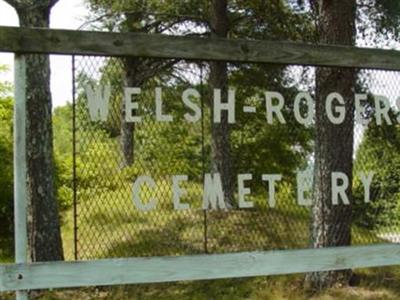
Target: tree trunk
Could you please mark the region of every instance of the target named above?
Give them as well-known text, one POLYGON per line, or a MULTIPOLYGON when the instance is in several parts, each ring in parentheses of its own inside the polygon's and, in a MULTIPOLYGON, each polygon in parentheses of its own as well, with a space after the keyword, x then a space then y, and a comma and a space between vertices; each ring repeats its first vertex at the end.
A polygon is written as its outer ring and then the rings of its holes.
MULTIPOLYGON (((134 162, 134 143, 135 123, 130 122, 126 122, 125 115, 125 104, 123 100, 121 102, 121 112, 120 145, 122 156, 121 168, 130 167, 134 162)), ((123 59, 124 77, 125 85, 129 87, 141 87, 147 79, 145 75, 146 71, 146 59, 134 57, 135 58, 127 58, 123 59)), ((125 29, 129 32, 142 32, 141 21, 143 21, 144 16, 136 13, 125 13, 126 20, 125 25, 125 29)))
MULTIPOLYGON (((233 199, 233 191, 234 187, 233 178, 233 165, 231 157, 230 140, 230 127, 228 121, 228 115, 226 111, 223 111, 221 115, 221 122, 216 124, 212 121, 212 143, 211 147, 212 153, 212 164, 213 172, 217 172, 221 174, 222 186, 224 191, 225 201, 228 207, 232 207, 234 202, 233 199)), ((229 22, 227 14, 227 0, 213 0, 211 4, 211 37, 227 37, 229 28, 229 22)), ((209 82, 211 90, 211 96, 214 88, 221 89, 221 102, 227 102, 228 79, 227 62, 210 62, 210 71, 209 82)), ((209 102, 211 110, 213 106, 213 101, 209 102)))
MULTIPOLYGON (((26 84, 27 108, 27 118, 26 122, 27 130, 27 172, 29 211, 28 221, 29 231, 29 248, 32 261, 48 261, 63 260, 63 254, 58 211, 58 205, 55 195, 53 150, 52 107, 50 88, 50 70, 49 55, 26 55, 26 62, 27 80, 26 84)), ((38 1, 34 4, 30 4, 31 0, 25 4, 20 2, 16 8, 19 18, 21 27, 49 27, 49 18, 51 7, 57 1, 38 1)))
MULTIPOLYGON (((121 113, 120 144, 122 156, 122 163, 121 167, 123 168, 131 166, 134 162, 134 137, 135 123, 130 122, 126 122, 125 115, 125 104, 123 100, 121 102, 121 113)), ((140 63, 138 58, 125 58, 124 63, 125 85, 129 87, 139 87, 143 84, 136 78, 139 74, 138 65, 140 63)))
MULTIPOLYGON (((354 119, 354 92, 356 73, 355 69, 331 68, 317 68, 316 75, 316 134, 314 182, 311 232, 312 246, 316 248, 342 246, 351 245, 351 218, 352 210, 351 205, 345 205, 341 202, 337 205, 332 205, 332 197, 331 176, 332 172, 344 172, 349 179, 349 186, 346 192, 351 204, 352 198, 353 139, 354 119), (345 100, 345 108, 346 116, 342 124, 336 125, 331 123, 325 111, 326 96, 332 92, 339 92, 345 100)), ((355 0, 319 0, 316 6, 318 17, 318 31, 320 43, 329 44, 354 45, 355 41, 355 0)), ((348 284, 351 274, 351 269, 342 271, 335 271, 311 273, 307 275, 307 283, 310 288, 318 290, 340 284, 348 284)))
POLYGON ((121 168, 125 168, 131 166, 134 161, 134 131, 135 127, 134 123, 130 122, 126 122, 124 118, 125 114, 125 106, 122 100, 121 107, 121 119, 120 140, 120 144, 122 156, 121 168))

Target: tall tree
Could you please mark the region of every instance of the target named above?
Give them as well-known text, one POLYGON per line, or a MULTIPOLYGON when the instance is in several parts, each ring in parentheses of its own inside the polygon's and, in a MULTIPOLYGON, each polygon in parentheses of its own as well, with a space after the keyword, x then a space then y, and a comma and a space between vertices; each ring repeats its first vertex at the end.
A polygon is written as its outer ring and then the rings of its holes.
MULTIPOLYGON (((50 88, 50 64, 48 55, 28 54, 26 58, 26 102, 27 114, 26 118, 27 140, 27 172, 29 211, 28 223, 29 229, 29 247, 32 261, 51 261, 63 259, 63 254, 58 211, 58 206, 55 195, 53 151, 52 111, 52 102, 50 88)), ((50 11, 59 0, 6 0, 17 12, 21 27, 36 27, 49 28, 50 11)))
MULTIPOLYGON (((212 122, 212 163, 213 171, 220 173, 224 192, 225 202, 231 206, 233 205, 233 164, 231 156, 230 133, 230 126, 228 122, 228 114, 226 110, 221 113, 221 118, 220 123, 212 122)), ((227 0, 212 0, 210 8, 210 23, 211 37, 225 38, 228 36, 229 26, 227 0)), ((209 85, 212 90, 217 89, 221 89, 221 102, 228 102, 228 69, 227 62, 214 61, 210 63, 209 85)), ((209 101, 212 108, 212 101, 209 101)))
MULTIPOLYGON (((175 61, 167 60, 161 60, 146 58, 131 57, 123 59, 125 85, 131 87, 141 87, 149 80, 172 66, 175 61)), ((134 134, 135 124, 131 122, 126 122, 125 115, 125 108, 124 101, 121 101, 121 119, 120 142, 122 157, 122 167, 132 166, 134 159, 134 134)), ((159 33, 162 29, 158 28, 164 25, 163 31, 170 27, 169 26, 160 22, 142 22, 147 19, 146 12, 140 11, 132 13, 125 13, 126 19, 121 29, 130 32, 155 32, 159 33)))
MULTIPOLYGON (((354 69, 334 68, 316 68, 316 121, 314 186, 313 195, 311 233, 312 246, 316 248, 350 245, 351 241, 351 218, 352 210, 351 205, 332 205, 332 197, 331 174, 335 172, 341 172, 347 175, 350 183, 346 191, 351 203, 352 198, 353 140, 354 118, 354 92, 356 73, 354 69), (333 124, 329 119, 326 112, 326 97, 333 92, 338 92, 344 97, 345 119, 339 124, 333 124)), ((317 0, 312 2, 317 18, 317 28, 320 43, 329 44, 354 45, 356 32, 355 27, 355 21, 356 5, 355 0, 317 0)), ((320 289, 340 283, 348 283, 351 273, 350 269, 343 271, 336 271, 312 273, 307 276, 308 283, 312 289, 320 289)))
MULTIPOLYGON (((103 19, 104 26, 121 31, 156 33, 173 32, 180 35, 185 34, 196 34, 202 33, 216 37, 225 37, 229 34, 236 37, 249 37, 261 39, 266 39, 284 38, 293 40, 300 39, 310 40, 310 22, 307 14, 295 12, 282 0, 276 2, 231 0, 227 9, 228 1, 217 1, 211 2, 202 0, 180 3, 165 1, 145 1, 115 2, 108 0, 89 0, 91 10, 97 15, 94 20, 103 19), (121 20, 120 15, 126 16, 121 20)), ((231 176, 233 171, 230 137, 232 133, 227 120, 227 115, 223 111, 221 124, 213 124, 211 141, 212 151, 211 155, 213 171, 221 173, 227 202, 233 203, 233 182, 231 176)), ((125 84, 131 86, 141 86, 152 77, 160 74, 164 67, 163 60, 154 60, 142 58, 124 58, 123 63, 125 84)), ((125 108, 121 102, 120 142, 122 157, 122 167, 133 163, 135 125, 124 121, 125 108)), ((228 67, 226 62, 211 62, 209 80, 211 88, 222 88, 222 102, 227 102, 228 67)), ((284 67, 278 68, 263 65, 259 70, 269 75, 268 78, 279 77, 278 82, 282 82, 284 67)), ((241 64, 232 68, 250 73, 259 66, 241 64)), ((265 77, 257 73, 256 78, 261 87, 265 87, 265 77)), ((212 108, 212 101, 208 101, 210 108, 212 108)), ((249 81, 254 85, 254 77, 249 81)), ((231 70, 229 77, 236 71, 231 70)), ((175 65, 175 71, 181 65, 175 65)))
MULTIPOLYGON (((153 33, 161 34, 167 32, 174 32, 179 25, 183 25, 188 22, 195 22, 199 23, 203 22, 198 13, 193 12, 202 10, 202 5, 196 2, 180 3, 179 5, 174 1, 145 1, 139 0, 124 2, 119 2, 107 0, 88 0, 90 9, 96 16, 94 21, 101 21, 101 27, 111 29, 115 29, 120 32, 153 33)), ((138 57, 127 57, 122 59, 123 69, 124 85, 132 87, 143 87, 149 80, 169 72, 177 60, 158 59, 138 57)), ((122 156, 121 167, 127 167, 133 164, 134 160, 134 146, 135 124, 131 122, 126 122, 125 117, 125 106, 123 100, 120 104, 121 115, 120 122, 120 147, 122 156)))

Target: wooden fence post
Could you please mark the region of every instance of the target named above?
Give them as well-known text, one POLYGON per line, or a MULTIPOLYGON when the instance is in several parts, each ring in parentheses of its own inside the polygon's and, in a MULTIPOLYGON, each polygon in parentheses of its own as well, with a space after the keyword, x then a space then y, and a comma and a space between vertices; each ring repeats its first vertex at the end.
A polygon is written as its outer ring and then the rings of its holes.
MULTIPOLYGON (((16 263, 26 263, 28 259, 27 219, 27 208, 28 204, 27 197, 27 188, 26 137, 26 72, 25 55, 15 55, 14 84, 14 126, 14 162, 13 166, 14 170, 14 199, 15 239, 15 259, 16 263)), ((17 291, 16 296, 17 300, 28 300, 28 295, 27 291, 17 291)), ((23 278, 19 277, 15 280, 20 280, 23 278)))

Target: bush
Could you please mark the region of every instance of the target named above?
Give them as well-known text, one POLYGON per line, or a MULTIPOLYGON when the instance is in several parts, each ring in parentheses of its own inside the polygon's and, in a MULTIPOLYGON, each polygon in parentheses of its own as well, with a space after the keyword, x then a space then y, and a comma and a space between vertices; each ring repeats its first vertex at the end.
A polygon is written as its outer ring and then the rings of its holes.
POLYGON ((370 203, 364 203, 364 188, 359 178, 355 177, 353 186, 354 208, 354 220, 360 226, 370 229, 378 229, 382 227, 395 226, 399 226, 400 200, 400 132, 397 125, 387 125, 377 126, 375 120, 371 122, 365 133, 361 144, 358 149, 355 164, 355 175, 359 172, 374 172, 374 176, 370 188, 370 203))

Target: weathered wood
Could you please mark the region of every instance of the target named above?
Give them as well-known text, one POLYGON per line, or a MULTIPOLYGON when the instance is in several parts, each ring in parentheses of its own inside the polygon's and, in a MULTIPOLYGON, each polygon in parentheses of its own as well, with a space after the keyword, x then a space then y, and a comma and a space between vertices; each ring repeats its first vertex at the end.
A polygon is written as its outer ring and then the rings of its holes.
POLYGON ((165 58, 174 58, 208 60, 221 60, 243 62, 266 63, 305 65, 349 67, 395 70, 400 70, 400 52, 392 50, 386 50, 327 45, 316 45, 301 43, 213 38, 186 37, 133 33, 116 33, 24 28, 10 27, 0 27, 0 52, 69 54, 84 55, 119 56, 127 56, 165 58))
MULTIPOLYGON (((26 145, 26 103, 27 99, 26 94, 26 60, 24 55, 15 55, 14 72, 15 97, 14 112, 14 131, 13 129, 14 149, 13 165, 14 171, 14 220, 15 224, 14 228, 15 244, 15 257, 16 263, 23 263, 27 262, 28 256, 28 244, 27 221, 28 202, 27 193, 27 168, 26 145)), ((28 299, 28 295, 26 291, 18 291, 16 296, 17 300, 23 300, 28 299)))
POLYGON ((0 291, 14 290, 71 287, 101 285, 107 285, 194 280, 246 277, 255 276, 345 269, 350 268, 395 265, 400 263, 400 245, 392 244, 385 244, 381 245, 295 250, 204 255, 172 257, 133 258, 75 262, 57 262, 11 265, 0 265, 0 291))
POLYGON ((14 160, 13 164, 14 170, 14 209, 15 231, 15 258, 17 263, 22 263, 26 262, 28 257, 27 250, 27 208, 28 204, 27 197, 27 180, 26 151, 26 68, 25 57, 22 55, 16 55, 14 63, 15 67, 14 73, 15 93, 14 120, 14 160))

